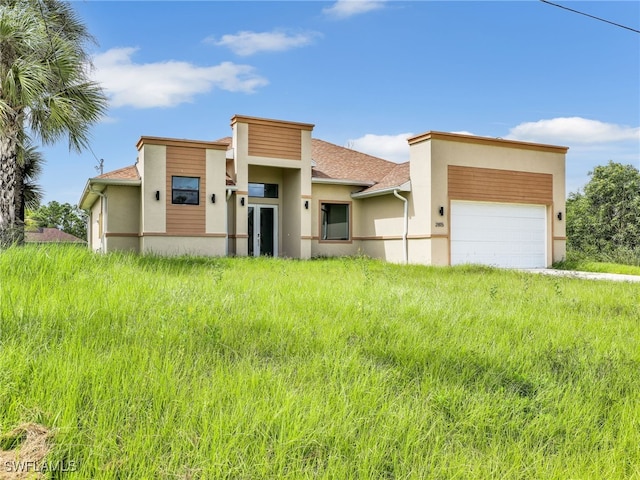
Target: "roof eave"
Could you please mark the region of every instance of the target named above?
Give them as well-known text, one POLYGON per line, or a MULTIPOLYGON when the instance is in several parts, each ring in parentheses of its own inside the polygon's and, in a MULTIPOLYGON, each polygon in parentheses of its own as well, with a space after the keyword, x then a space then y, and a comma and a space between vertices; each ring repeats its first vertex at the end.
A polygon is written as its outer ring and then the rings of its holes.
POLYGON ((393 194, 394 190, 395 191, 411 192, 411 182, 407 181, 400 185, 386 188, 369 192, 360 192, 352 193, 351 197, 355 199, 369 198, 372 197, 393 194))
POLYGON ((374 183, 376 182, 359 180, 347 179, 340 179, 326 178, 312 177, 312 183, 323 184, 344 185, 357 186, 370 187, 376 184, 374 183))
POLYGON ((141 186, 141 179, 107 179, 96 177, 88 179, 79 202, 78 205, 81 209, 89 209, 98 197, 96 190, 101 193, 108 186, 141 186), (94 186, 99 187, 94 189, 94 186))

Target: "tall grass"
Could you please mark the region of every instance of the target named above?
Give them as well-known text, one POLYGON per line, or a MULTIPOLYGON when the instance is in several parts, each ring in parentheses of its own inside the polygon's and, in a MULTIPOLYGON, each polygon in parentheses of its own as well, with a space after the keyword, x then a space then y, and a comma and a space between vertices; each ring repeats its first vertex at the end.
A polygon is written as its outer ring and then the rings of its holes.
POLYGON ((37 422, 56 430, 51 461, 73 461, 79 468, 66 479, 283 478, 506 478, 640 478, 640 306, 638 285, 545 277, 479 267, 437 268, 392 265, 362 258, 320 260, 163 258, 122 254, 98 256, 80 249, 59 247, 11 249, 0 253, 0 432, 24 422, 37 422))

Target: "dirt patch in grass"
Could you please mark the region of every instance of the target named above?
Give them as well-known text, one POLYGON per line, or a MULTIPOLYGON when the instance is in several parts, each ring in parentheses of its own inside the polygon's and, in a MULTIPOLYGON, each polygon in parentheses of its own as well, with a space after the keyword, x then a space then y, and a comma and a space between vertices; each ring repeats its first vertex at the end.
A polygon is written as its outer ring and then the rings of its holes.
POLYGON ((50 445, 51 431, 42 425, 31 423, 26 423, 5 434, 0 437, 0 480, 9 480, 36 479, 43 478, 43 472, 44 460, 51 447, 50 445))

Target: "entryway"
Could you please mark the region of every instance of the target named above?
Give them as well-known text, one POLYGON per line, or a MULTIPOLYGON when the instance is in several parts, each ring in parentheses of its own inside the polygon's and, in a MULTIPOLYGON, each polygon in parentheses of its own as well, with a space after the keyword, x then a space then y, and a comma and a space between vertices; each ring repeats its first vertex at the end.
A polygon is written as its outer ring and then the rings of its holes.
POLYGON ((278 214, 276 205, 252 204, 248 204, 248 256, 271 256, 276 257, 278 253, 278 214))

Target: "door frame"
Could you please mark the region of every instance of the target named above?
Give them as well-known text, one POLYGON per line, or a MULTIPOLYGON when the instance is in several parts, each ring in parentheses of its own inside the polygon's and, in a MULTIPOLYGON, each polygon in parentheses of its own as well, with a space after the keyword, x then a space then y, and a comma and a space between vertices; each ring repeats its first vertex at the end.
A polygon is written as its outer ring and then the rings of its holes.
POLYGON ((256 233, 258 233, 260 222, 260 209, 273 209, 273 258, 278 256, 279 233, 278 212, 278 205, 273 204, 249 203, 248 207, 253 208, 253 239, 250 234, 247 242, 253 242, 253 256, 260 256, 260 240, 256 233))

